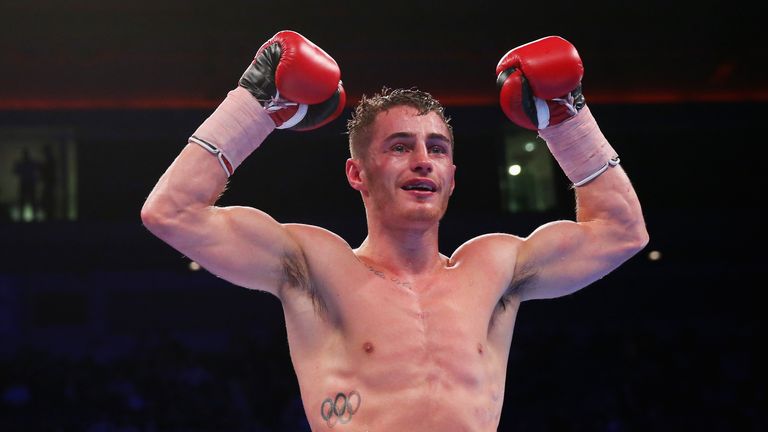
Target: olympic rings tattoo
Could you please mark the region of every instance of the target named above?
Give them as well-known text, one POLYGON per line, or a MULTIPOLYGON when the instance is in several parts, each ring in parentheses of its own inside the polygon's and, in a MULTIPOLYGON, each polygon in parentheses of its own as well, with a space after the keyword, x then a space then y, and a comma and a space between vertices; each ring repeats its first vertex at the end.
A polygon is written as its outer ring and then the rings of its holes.
POLYGON ((332 428, 338 423, 345 424, 351 420, 353 415, 357 412, 361 404, 361 395, 356 391, 351 391, 349 394, 339 393, 333 398, 326 398, 321 404, 321 416, 328 426, 332 428))

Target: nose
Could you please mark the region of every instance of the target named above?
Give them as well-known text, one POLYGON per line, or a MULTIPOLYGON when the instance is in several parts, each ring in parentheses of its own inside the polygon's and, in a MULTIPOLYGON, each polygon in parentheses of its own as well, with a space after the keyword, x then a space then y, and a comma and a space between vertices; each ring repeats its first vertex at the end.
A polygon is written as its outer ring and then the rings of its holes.
POLYGON ((419 145, 412 151, 411 156, 411 168, 414 172, 423 173, 431 173, 433 169, 433 162, 430 158, 425 146, 419 145))

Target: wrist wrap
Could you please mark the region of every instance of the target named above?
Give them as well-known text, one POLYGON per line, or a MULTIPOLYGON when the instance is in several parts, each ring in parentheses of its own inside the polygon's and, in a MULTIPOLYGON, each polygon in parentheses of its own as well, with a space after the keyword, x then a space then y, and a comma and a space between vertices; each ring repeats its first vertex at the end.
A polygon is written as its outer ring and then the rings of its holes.
POLYGON ((539 134, 547 143, 549 149, 567 176, 575 187, 582 186, 594 179, 611 167, 618 165, 620 161, 618 156, 600 130, 588 107, 584 106, 575 116, 559 124, 539 130, 539 134))
POLYGON ((217 157, 227 176, 231 176, 236 168, 254 151, 275 128, 275 122, 256 99, 246 89, 239 87, 229 92, 227 96, 217 108, 198 128, 189 139, 189 142, 196 143, 217 157))

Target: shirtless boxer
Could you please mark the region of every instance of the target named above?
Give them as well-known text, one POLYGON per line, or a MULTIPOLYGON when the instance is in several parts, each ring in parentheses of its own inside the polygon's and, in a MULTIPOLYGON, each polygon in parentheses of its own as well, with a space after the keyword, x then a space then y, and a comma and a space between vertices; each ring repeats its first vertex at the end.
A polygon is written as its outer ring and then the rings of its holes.
POLYGON ((559 38, 545 38, 509 51, 497 66, 503 110, 517 125, 538 130, 575 186, 577 221, 558 221, 543 225, 526 238, 496 232, 469 240, 448 257, 438 251, 438 227, 454 188, 453 133, 440 105, 429 94, 413 90, 387 90, 361 101, 349 122, 351 157, 346 163, 347 181, 362 196, 367 216, 368 237, 354 250, 340 237, 317 226, 282 224, 261 211, 246 207, 218 207, 214 205, 234 170, 276 127, 310 131, 338 117, 346 100, 338 66, 329 55, 296 32, 280 32, 262 46, 237 87, 193 134, 189 142, 158 182, 142 209, 142 221, 151 232, 214 274, 237 285, 271 293, 279 298, 284 310, 291 357, 297 375, 306 415, 313 431, 495 431, 500 421, 508 356, 517 312, 522 301, 568 295, 604 276, 646 246, 648 236, 637 197, 614 152, 601 133, 580 95, 581 62, 573 46, 559 38))

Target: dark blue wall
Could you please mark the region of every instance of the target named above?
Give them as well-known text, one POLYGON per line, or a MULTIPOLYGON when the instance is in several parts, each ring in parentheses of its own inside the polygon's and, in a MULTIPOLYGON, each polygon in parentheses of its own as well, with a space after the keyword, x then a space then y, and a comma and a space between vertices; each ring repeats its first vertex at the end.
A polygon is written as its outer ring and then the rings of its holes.
MULTIPOLYGON (((59 126, 73 129, 78 148, 80 221, 0 225, 0 430, 42 430, 45 424, 60 424, 62 430, 84 430, 100 422, 166 430, 302 430, 289 419, 302 418, 279 303, 268 295, 237 288, 202 271, 190 272, 186 259, 143 229, 138 212, 146 195, 207 111, 121 111, 3 112, 0 126, 59 126)), ((642 200, 651 237, 649 247, 612 274, 571 297, 523 305, 510 358, 505 409, 500 430, 760 430, 767 426, 759 407, 765 405, 765 377, 757 350, 766 332, 758 295, 766 275, 762 202, 765 192, 760 151, 764 104, 593 105, 592 110, 619 154, 642 200), (663 253, 660 261, 646 259, 650 249, 663 253)), ((332 229, 355 245, 363 239, 365 226, 361 200, 347 185, 342 171, 347 149, 341 118, 322 130, 306 134, 276 133, 239 169, 221 203, 259 206, 281 221, 313 223, 332 229)), ((557 208, 547 213, 507 214, 500 209, 497 163, 505 121, 495 107, 449 108, 457 138, 457 190, 442 227, 441 248, 448 254, 470 237, 495 230, 524 235, 551 218, 572 217, 573 200, 563 178, 557 208)))

